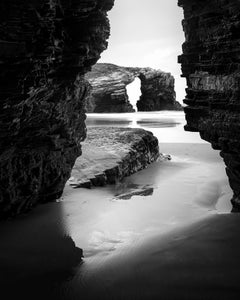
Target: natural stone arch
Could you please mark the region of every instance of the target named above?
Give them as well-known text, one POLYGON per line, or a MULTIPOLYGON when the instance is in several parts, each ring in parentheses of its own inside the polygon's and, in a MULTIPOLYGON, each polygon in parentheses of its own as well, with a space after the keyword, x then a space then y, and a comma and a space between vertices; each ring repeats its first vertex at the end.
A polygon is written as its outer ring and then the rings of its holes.
POLYGON ((123 67, 112 64, 100 63, 102 64, 96 64, 92 69, 92 71, 86 74, 86 78, 89 82, 92 88, 92 90, 86 100, 86 112, 104 113, 114 112, 118 113, 125 112, 133 112, 133 107, 129 101, 127 93, 127 86, 133 82, 135 78, 139 78, 141 83, 141 94, 140 98, 137 102, 138 111, 178 110, 182 109, 180 104, 176 101, 176 95, 174 87, 174 77, 169 73, 164 72, 160 70, 156 70, 149 68, 145 68, 123 67))

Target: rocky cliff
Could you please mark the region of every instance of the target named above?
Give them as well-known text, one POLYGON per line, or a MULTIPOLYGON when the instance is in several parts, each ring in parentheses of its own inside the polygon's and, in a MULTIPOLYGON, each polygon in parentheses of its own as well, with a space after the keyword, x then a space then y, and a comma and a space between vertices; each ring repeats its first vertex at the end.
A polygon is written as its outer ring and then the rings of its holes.
POLYGON ((142 94, 140 99, 137 103, 137 107, 139 111, 177 110, 182 109, 181 105, 176 100, 176 96, 174 88, 174 78, 170 73, 166 73, 160 70, 156 70, 149 68, 139 68, 123 67, 112 64, 108 64, 100 63, 102 64, 97 64, 93 67, 91 72, 87 73, 86 78, 92 87, 92 90, 86 102, 86 111, 89 112, 101 113, 106 112, 106 113, 113 112, 130 112, 134 111, 132 106, 129 101, 126 87, 138 77, 141 82, 141 90, 142 94))
POLYGON ((11 215, 27 210, 36 203, 55 199, 61 194, 66 181, 69 177, 76 158, 82 153, 80 143, 85 137, 85 131, 83 103, 88 91, 88 85, 83 76, 99 58, 101 53, 107 46, 106 41, 109 35, 109 24, 106 13, 113 5, 113 0, 80 0, 76 1, 54 0, 2 0, 0 4, 0 138, 0 217, 11 215))
POLYGON ((92 68, 91 72, 87 73, 85 77, 89 82, 91 86, 91 91, 88 96, 86 102, 86 111, 92 113, 101 113, 108 112, 106 113, 117 112, 133 112, 134 110, 132 106, 129 101, 126 88, 127 85, 134 81, 135 77, 127 68, 122 67, 111 64, 97 64, 92 68))
POLYGON ((229 178, 230 184, 234 192, 232 203, 235 208, 240 208, 240 105, 239 101, 240 91, 240 57, 239 53, 240 45, 240 4, 238 0, 229 1, 221 0, 205 0, 201 1, 191 0, 179 0, 179 5, 183 7, 184 11, 184 17, 183 26, 186 38, 186 42, 183 45, 183 54, 179 59, 182 65, 183 76, 186 77, 188 86, 186 98, 184 102, 188 105, 185 109, 187 124, 185 128, 190 131, 199 131, 202 138, 210 142, 215 149, 220 149, 221 153, 226 165, 227 174, 229 178))

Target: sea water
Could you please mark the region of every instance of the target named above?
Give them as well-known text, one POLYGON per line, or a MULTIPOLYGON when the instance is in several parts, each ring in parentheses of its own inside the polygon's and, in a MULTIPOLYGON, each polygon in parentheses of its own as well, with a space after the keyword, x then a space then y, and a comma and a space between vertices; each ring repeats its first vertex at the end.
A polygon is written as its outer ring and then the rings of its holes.
POLYGON ((142 128, 151 131, 158 139, 160 143, 207 143, 201 139, 198 133, 188 132, 184 131, 184 125, 186 124, 184 112, 182 111, 158 111, 156 112, 146 112, 126 113, 118 114, 120 113, 98 114, 87 114, 87 120, 86 122, 87 126, 102 126, 106 127, 111 126, 121 127, 142 128))

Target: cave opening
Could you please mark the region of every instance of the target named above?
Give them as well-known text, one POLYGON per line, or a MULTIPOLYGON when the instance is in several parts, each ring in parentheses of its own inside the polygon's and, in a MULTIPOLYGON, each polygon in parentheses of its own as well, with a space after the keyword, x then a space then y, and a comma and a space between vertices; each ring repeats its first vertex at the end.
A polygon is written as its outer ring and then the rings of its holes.
POLYGON ((134 110, 137 111, 137 102, 140 98, 141 94, 142 96, 141 89, 141 81, 137 76, 134 81, 128 85, 127 84, 126 90, 127 88, 127 93, 129 100, 129 101, 133 107, 134 110))

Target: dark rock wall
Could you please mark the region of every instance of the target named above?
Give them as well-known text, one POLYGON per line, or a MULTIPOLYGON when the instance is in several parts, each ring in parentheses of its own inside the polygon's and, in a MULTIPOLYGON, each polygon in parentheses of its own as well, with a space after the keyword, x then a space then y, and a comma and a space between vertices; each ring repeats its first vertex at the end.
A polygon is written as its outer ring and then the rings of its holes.
POLYGON ((130 112, 134 111, 128 97, 126 87, 138 77, 141 81, 141 88, 142 94, 140 99, 137 103, 137 107, 139 111, 154 111, 170 109, 171 110, 177 110, 182 109, 181 105, 176 101, 176 95, 174 87, 174 78, 170 73, 166 73, 160 70, 156 70, 149 68, 122 67, 113 64, 99 63, 94 66, 91 72, 86 75, 86 78, 92 87, 92 90, 86 102, 86 111, 90 113, 94 112, 97 113, 106 113, 115 112, 119 113, 124 112, 130 112))
POLYGON ((83 108, 85 98, 88 93, 88 85, 83 76, 99 58, 101 53, 107 46, 106 41, 109 35, 109 24, 105 13, 113 6, 113 0, 79 0, 75 1, 63 0, 1 0, 0 5, 0 142, 0 217, 15 214, 28 209, 37 202, 49 201, 61 195, 65 182, 69 178, 71 170, 76 158, 82 153, 80 143, 85 137, 85 116, 83 108))
POLYGON ((232 200, 234 207, 240 207, 240 118, 240 105, 239 101, 240 93, 240 7, 240 1, 236 0, 229 1, 223 0, 204 0, 200 1, 192 0, 179 0, 179 5, 184 8, 184 17, 183 26, 185 33, 186 41, 183 45, 183 54, 179 59, 182 65, 182 72, 184 77, 186 77, 188 87, 185 102, 188 106, 185 108, 187 124, 185 130, 194 131, 199 131, 202 138, 210 142, 215 149, 220 149, 225 162, 230 184, 234 192, 234 195, 232 200))

